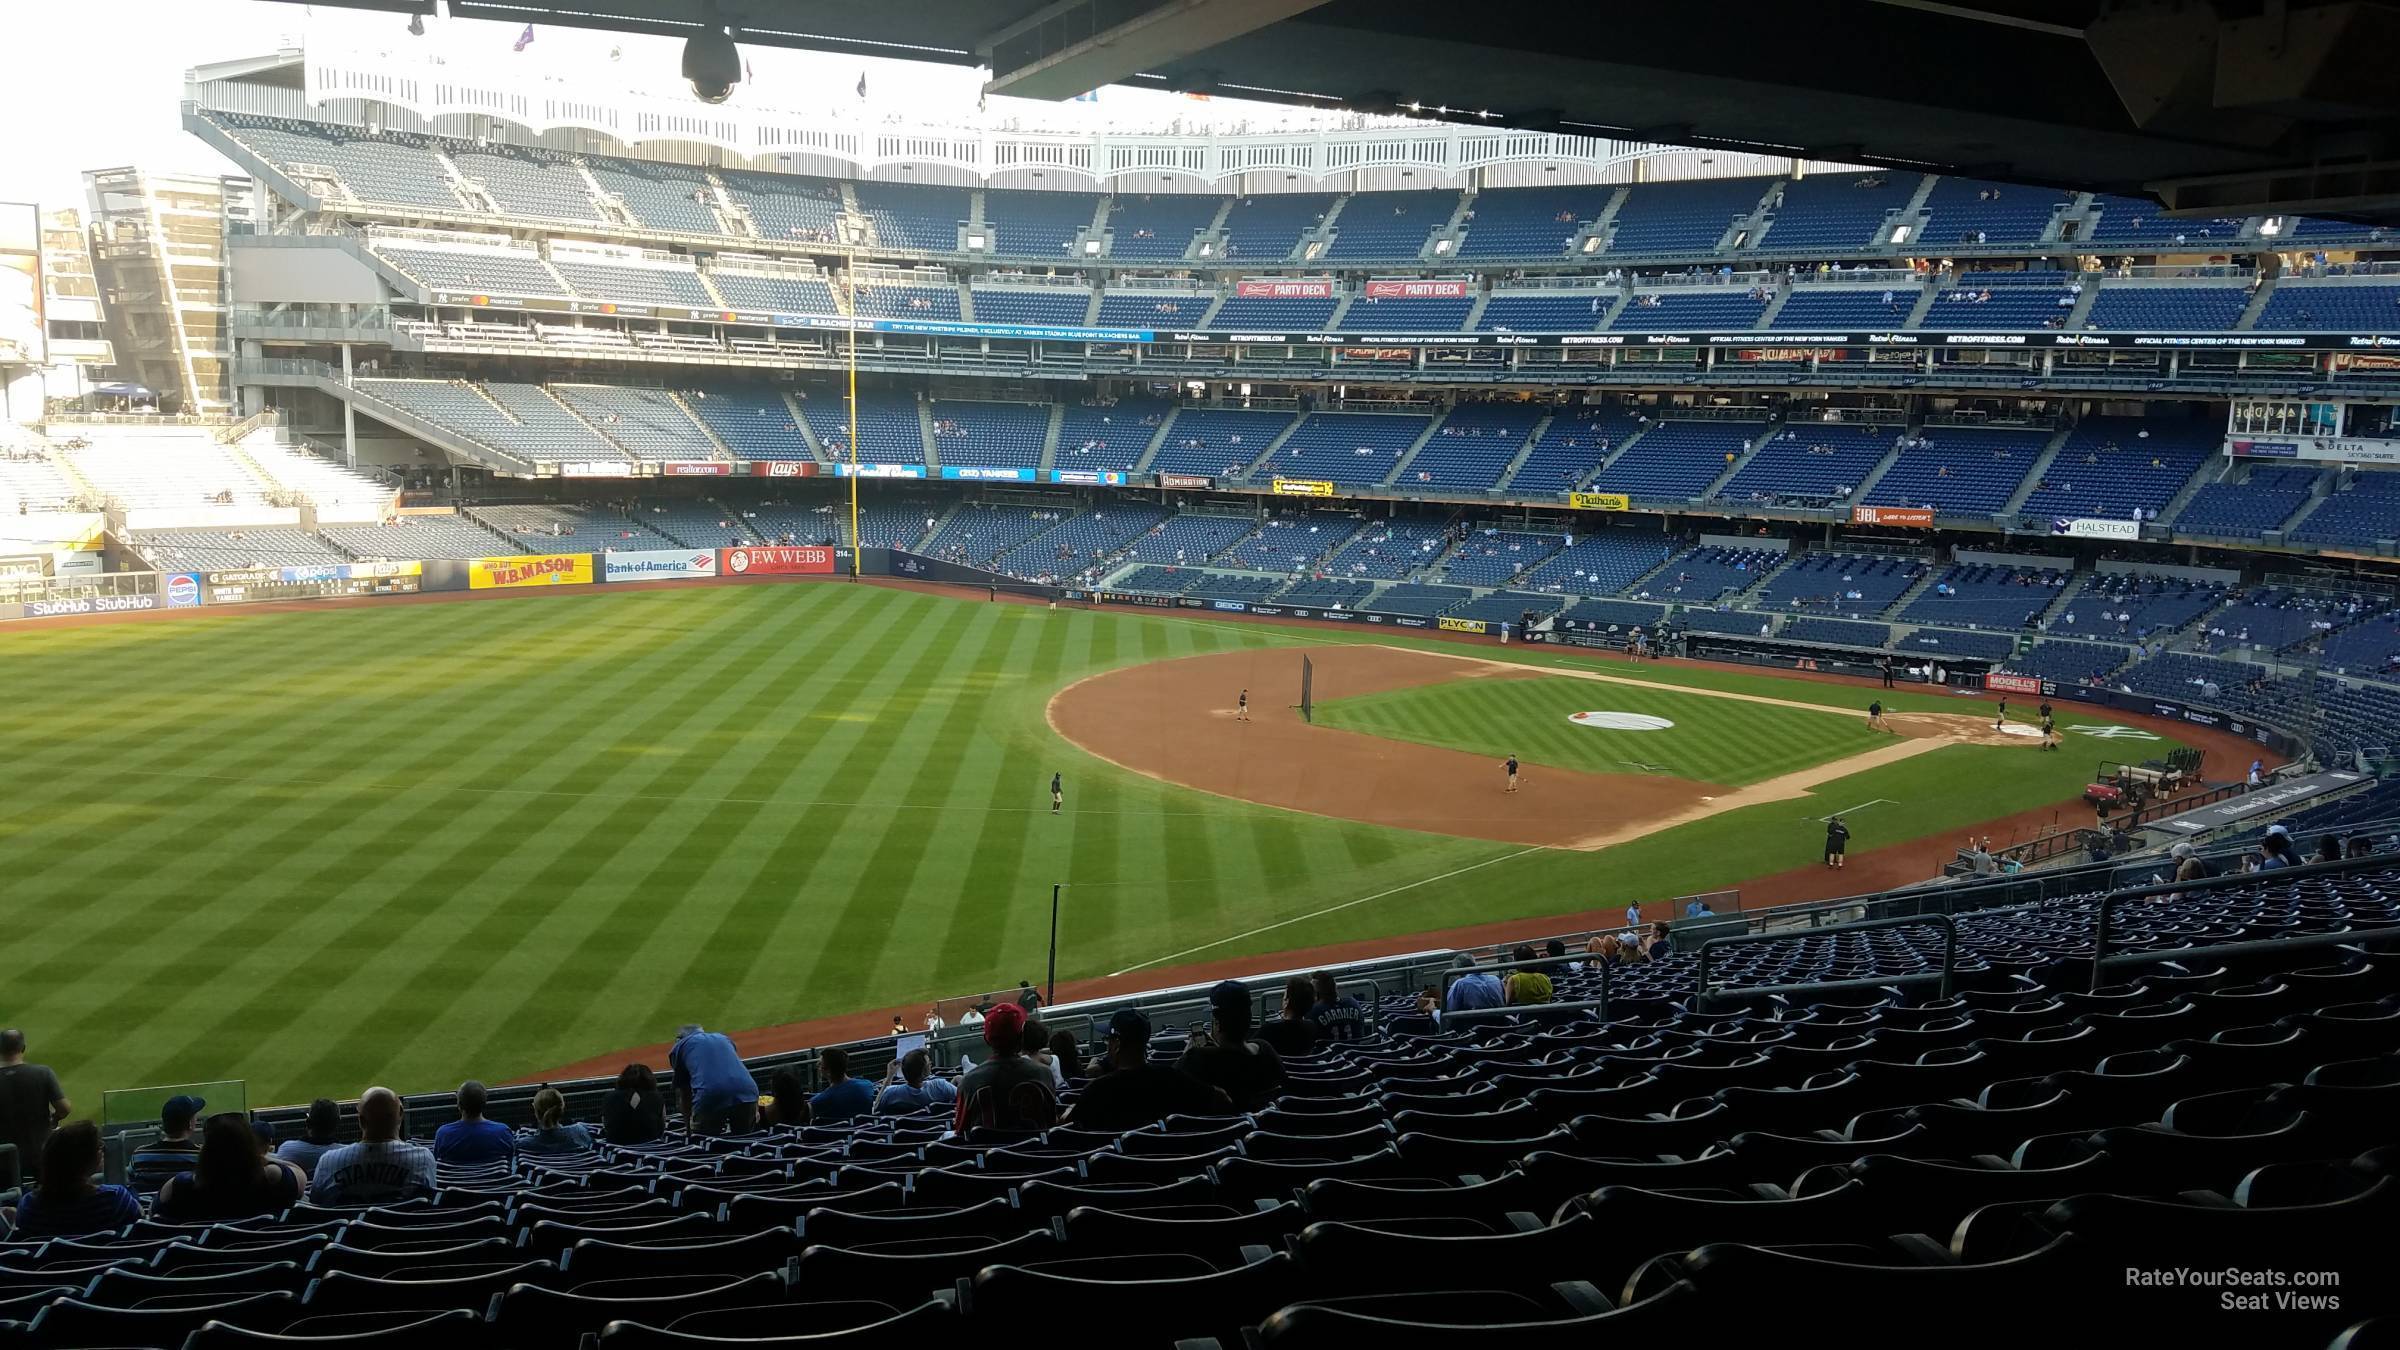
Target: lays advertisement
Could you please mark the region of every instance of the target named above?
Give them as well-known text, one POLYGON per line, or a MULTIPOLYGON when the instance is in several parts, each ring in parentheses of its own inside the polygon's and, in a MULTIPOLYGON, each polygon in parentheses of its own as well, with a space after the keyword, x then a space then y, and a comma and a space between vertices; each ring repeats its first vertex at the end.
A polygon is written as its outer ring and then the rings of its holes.
POLYGON ((596 580, 592 554, 567 554, 504 556, 471 560, 468 565, 470 590, 479 590, 592 584, 596 580))
POLYGON ((1571 492, 1568 497, 1571 508, 1581 510, 1613 511, 1622 512, 1631 510, 1629 495, 1617 493, 1571 492))

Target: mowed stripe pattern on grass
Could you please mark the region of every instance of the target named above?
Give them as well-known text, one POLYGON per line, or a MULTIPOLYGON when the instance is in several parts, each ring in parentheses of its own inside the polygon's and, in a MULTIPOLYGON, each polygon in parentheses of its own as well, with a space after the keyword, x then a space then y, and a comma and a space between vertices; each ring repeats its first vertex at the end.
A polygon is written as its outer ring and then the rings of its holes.
POLYGON ((1750 784, 1889 744, 1889 735, 1866 728, 1864 717, 1804 710, 1675 690, 1565 678, 1487 680, 1462 677, 1456 681, 1320 703, 1315 711, 1319 723, 1361 733, 1504 757, 1513 753, 1528 763, 1595 773, 1656 772, 1690 780, 1732 786, 1750 784), (1578 711, 1616 711, 1661 718, 1674 724, 1661 730, 1630 730, 1579 724, 1570 719, 1578 711))
POLYGON ((11 754, 0 766, 0 927, 11 934, 6 1008, 87 1103, 103 1088, 224 1077, 251 1079, 253 1101, 288 1101, 383 1080, 409 1091, 528 1070, 658 1038, 686 1018, 739 1027, 998 986, 1039 974, 1050 883, 1073 884, 1064 974, 1094 972, 1487 857, 1490 845, 1300 816, 1201 797, 1117 771, 1058 744, 1040 717, 1049 692, 1096 669, 1276 641, 1272 631, 982 604, 863 587, 789 586, 567 596, 295 614, 207 616, 178 623, 9 634, 0 658, 11 691, 0 720, 11 754), (1053 770, 1068 774, 1070 814, 1051 819, 1044 788, 1053 770))

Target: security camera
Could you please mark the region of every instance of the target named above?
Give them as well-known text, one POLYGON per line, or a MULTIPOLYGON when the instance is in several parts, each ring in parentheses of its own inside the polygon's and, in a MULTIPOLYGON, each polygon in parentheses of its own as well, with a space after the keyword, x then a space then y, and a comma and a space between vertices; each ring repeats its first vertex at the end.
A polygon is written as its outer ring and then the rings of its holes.
POLYGON ((742 62, 730 29, 721 23, 713 23, 689 38, 682 56, 681 73, 690 84, 695 96, 708 104, 722 104, 742 78, 742 62))

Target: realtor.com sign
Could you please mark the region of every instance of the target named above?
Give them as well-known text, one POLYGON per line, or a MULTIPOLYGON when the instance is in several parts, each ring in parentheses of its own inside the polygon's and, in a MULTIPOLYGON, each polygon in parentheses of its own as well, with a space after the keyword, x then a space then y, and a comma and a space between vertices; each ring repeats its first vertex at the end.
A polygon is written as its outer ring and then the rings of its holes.
POLYGON ((2138 541, 2142 535, 2138 521, 2095 518, 2055 518, 2053 522, 2053 534, 2064 537, 2138 541))
POLYGON ((709 550, 642 550, 603 555, 603 582, 650 580, 711 579, 719 575, 717 554, 709 550))

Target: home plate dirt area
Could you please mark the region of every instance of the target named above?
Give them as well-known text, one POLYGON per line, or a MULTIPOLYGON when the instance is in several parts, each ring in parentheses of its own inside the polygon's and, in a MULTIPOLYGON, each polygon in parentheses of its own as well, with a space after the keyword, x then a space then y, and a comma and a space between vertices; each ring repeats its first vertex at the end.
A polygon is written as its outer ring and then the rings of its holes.
MULTIPOLYGON (((1423 831, 1548 847, 1595 850, 1728 810, 1801 797, 1820 784, 1953 744, 2030 744, 1995 732, 1989 719, 1975 714, 1908 714, 1887 717, 1897 735, 1889 745, 1738 788, 1642 773, 1600 774, 1526 764, 1518 793, 1508 794, 1501 762, 1483 756, 1308 724, 1296 708, 1301 653, 1289 648, 1262 648, 1150 663, 1091 676, 1058 692, 1047 707, 1051 727, 1086 751, 1135 772, 1216 795, 1299 811, 1423 831), (1250 693, 1250 721, 1238 721, 1234 708, 1241 690, 1250 693)), ((1368 645, 1312 647, 1316 696, 1322 701, 1462 680, 1572 678, 1658 689, 1648 682, 1567 668, 1521 666, 1472 656, 1368 645)), ((1793 700, 1675 686, 1675 692, 1787 706, 1830 717, 1858 718, 1856 711, 1793 700)))

